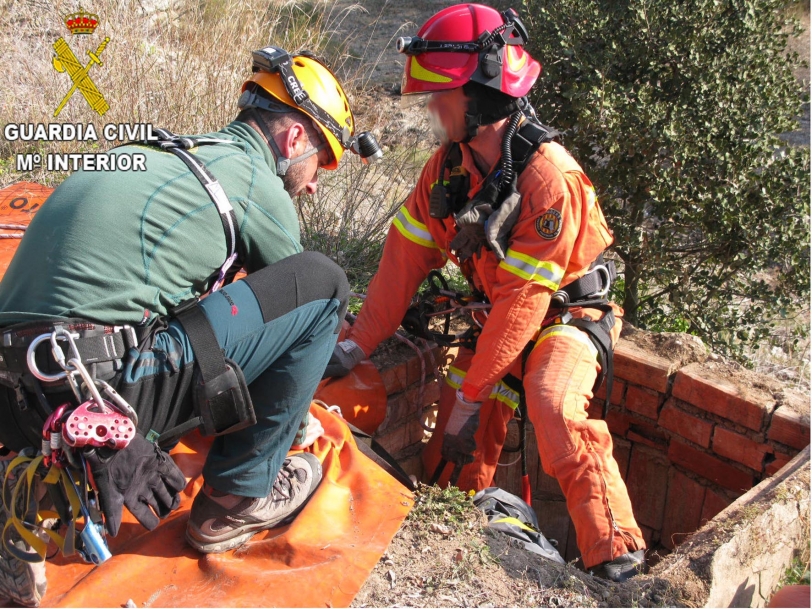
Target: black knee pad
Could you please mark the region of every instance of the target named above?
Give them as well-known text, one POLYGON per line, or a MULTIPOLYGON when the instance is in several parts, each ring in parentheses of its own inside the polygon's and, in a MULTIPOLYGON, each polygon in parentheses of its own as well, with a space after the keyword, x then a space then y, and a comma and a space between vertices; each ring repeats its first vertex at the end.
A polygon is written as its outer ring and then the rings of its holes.
POLYGON ((264 323, 282 316, 303 305, 317 300, 334 299, 339 301, 338 317, 339 321, 335 333, 339 331, 347 309, 349 294, 349 285, 344 270, 322 253, 308 251, 293 255, 248 275, 244 280, 249 286, 257 299, 262 312, 264 323))

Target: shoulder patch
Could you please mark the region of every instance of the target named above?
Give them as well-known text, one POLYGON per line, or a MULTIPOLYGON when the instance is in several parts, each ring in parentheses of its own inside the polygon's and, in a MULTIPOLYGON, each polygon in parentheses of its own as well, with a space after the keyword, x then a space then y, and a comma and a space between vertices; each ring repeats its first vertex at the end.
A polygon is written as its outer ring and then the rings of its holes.
POLYGON ((554 209, 549 209, 536 220, 535 228, 538 233, 543 239, 551 240, 556 238, 561 233, 561 215, 559 211, 554 209))

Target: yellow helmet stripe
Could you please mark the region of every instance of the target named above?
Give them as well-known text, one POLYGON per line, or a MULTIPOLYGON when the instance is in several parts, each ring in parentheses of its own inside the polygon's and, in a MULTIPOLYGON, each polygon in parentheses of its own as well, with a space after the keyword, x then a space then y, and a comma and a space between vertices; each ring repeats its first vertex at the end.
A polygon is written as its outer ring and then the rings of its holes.
POLYGON ((451 78, 433 72, 420 65, 416 57, 412 56, 410 59, 410 76, 420 81, 438 83, 447 83, 452 81, 451 78))

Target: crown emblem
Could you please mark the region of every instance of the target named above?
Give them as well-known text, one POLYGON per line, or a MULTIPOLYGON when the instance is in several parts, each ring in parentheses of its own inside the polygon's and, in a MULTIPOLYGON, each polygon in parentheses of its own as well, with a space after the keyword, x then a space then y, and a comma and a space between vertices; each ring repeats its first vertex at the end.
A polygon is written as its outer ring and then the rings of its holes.
POLYGON ((80 5, 77 12, 65 16, 64 20, 67 27, 71 32, 72 35, 88 35, 93 33, 98 25, 99 21, 98 15, 84 11, 80 5))

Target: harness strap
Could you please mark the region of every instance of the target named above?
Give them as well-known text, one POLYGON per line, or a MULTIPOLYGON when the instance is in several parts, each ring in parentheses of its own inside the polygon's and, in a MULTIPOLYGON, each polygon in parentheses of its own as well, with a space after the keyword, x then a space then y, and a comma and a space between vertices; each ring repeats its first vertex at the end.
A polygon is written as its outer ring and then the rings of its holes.
MULTIPOLYGON (((197 415, 189 420, 160 434, 159 445, 165 446, 196 428, 200 428, 204 435, 219 435, 242 429, 256 422, 255 416, 244 378, 235 364, 226 359, 212 327, 202 308, 197 305, 197 300, 190 300, 169 312, 183 327, 190 341, 201 380, 195 387, 194 401, 197 415)), ((149 441, 154 441, 154 432, 150 431, 149 441)))
POLYGON ((588 306, 583 304, 584 300, 597 296, 604 298, 608 290, 609 284, 617 278, 617 273, 614 261, 604 261, 602 253, 591 266, 591 270, 579 279, 561 288, 553 294, 552 300, 553 306, 564 308, 572 306, 588 306))
POLYGON ((226 239, 227 257, 219 270, 217 278, 209 291, 217 292, 226 281, 226 275, 238 256, 238 250, 240 235, 234 210, 227 196, 219 182, 200 160, 189 151, 193 146, 224 143, 233 144, 228 140, 213 138, 203 138, 195 139, 177 136, 166 129, 156 129, 157 141, 147 140, 140 143, 158 147, 174 154, 181 159, 198 179, 217 208, 223 227, 226 239))
POLYGON ((596 322, 588 319, 572 319, 567 324, 573 326, 586 333, 597 350, 601 369, 593 387, 594 393, 606 379, 606 395, 602 411, 602 418, 605 419, 610 401, 613 385, 613 352, 611 336, 611 331, 616 323, 614 313, 610 308, 601 320, 596 322))
MULTIPOLYGON (((105 333, 88 336, 81 336, 73 339, 82 362, 86 364, 99 363, 123 359, 127 354, 129 348, 137 344, 135 333, 118 331, 109 335, 105 333)), ((25 373, 29 371, 26 359, 29 341, 21 340, 15 340, 14 330, 7 329, 3 333, 3 344, 0 348, 0 369, 18 373, 25 373)), ((132 332, 132 328, 127 328, 132 332)), ((43 349, 47 348, 43 345, 43 349)))
POLYGON ((524 170, 535 152, 539 149, 542 144, 552 141, 559 137, 559 132, 554 129, 541 124, 533 120, 527 119, 522 125, 514 136, 511 142, 511 153, 513 157, 513 164, 514 170, 517 176, 524 170))

